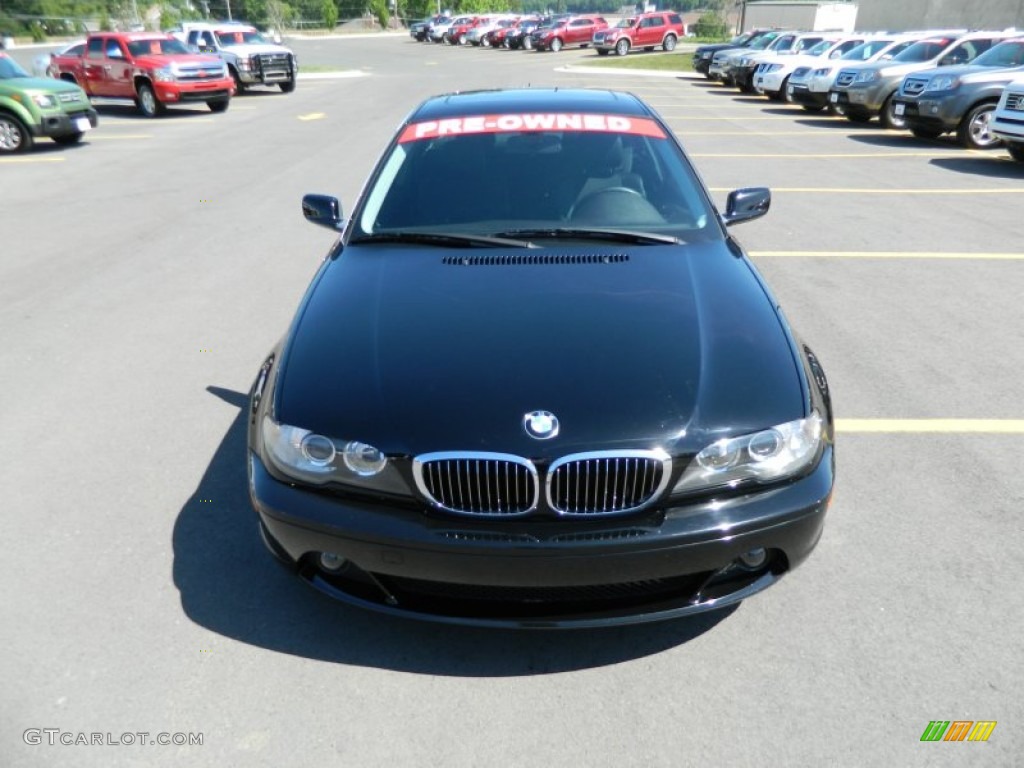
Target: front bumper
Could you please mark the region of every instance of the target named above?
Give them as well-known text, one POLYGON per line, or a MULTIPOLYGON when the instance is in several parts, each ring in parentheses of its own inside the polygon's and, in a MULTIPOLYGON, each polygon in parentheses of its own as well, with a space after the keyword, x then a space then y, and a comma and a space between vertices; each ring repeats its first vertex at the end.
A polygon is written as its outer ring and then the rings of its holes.
POLYGON ((233 80, 227 79, 225 80, 214 80, 206 82, 155 82, 156 97, 160 101, 166 103, 176 103, 217 100, 231 97, 235 88, 233 80))
POLYGON ((90 107, 66 113, 45 114, 39 124, 29 127, 35 137, 60 137, 72 135, 94 128, 98 125, 98 116, 95 109, 90 107))
POLYGON ((764 74, 756 74, 754 82, 754 86, 765 92, 772 93, 777 93, 781 91, 785 80, 788 74, 784 72, 772 72, 764 74))
POLYGON ((828 93, 822 92, 813 92, 806 84, 795 84, 791 83, 787 85, 787 97, 794 103, 802 105, 817 107, 825 107, 828 103, 828 93))
POLYGON ((876 115, 880 112, 886 100, 891 94, 893 90, 888 83, 874 83, 861 87, 848 87, 844 89, 834 89, 830 91, 830 102, 854 111, 876 115), (837 103, 831 99, 831 93, 840 94, 840 99, 837 103))
POLYGON ((654 621, 725 607, 765 588, 808 557, 820 537, 833 483, 832 451, 829 446, 813 473, 791 484, 735 498, 701 502, 638 516, 576 521, 469 520, 425 513, 421 510, 354 501, 280 482, 270 474, 256 453, 249 454, 249 493, 269 547, 313 586, 348 603, 401 615, 459 624, 542 627, 587 626, 654 621), (767 549, 768 557, 762 568, 738 568, 737 558, 755 549, 767 549), (333 572, 319 566, 319 555, 326 552, 346 560, 345 570, 333 572))
POLYGON ((917 99, 910 99, 896 96, 893 101, 895 115, 906 119, 908 127, 914 128, 918 127, 936 131, 946 132, 956 130, 966 111, 966 106, 958 104, 956 99, 952 98, 939 99, 926 97, 917 99))

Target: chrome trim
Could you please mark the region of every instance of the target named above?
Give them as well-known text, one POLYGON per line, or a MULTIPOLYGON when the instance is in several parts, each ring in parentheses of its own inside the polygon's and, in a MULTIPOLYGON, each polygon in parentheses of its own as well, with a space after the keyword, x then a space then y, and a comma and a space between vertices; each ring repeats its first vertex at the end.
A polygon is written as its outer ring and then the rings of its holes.
MULTIPOLYGON (((413 458, 413 474, 417 489, 434 508, 447 512, 475 517, 486 516, 518 517, 530 514, 537 508, 540 496, 540 485, 536 467, 532 462, 522 457, 501 453, 467 451, 463 452, 437 452, 419 455, 413 458), (456 494, 468 501, 470 507, 476 504, 482 507, 485 501, 489 507, 497 506, 497 509, 465 509, 447 505, 438 500, 430 490, 425 475, 427 464, 459 461, 472 462, 492 462, 519 465, 528 471, 532 495, 528 508, 515 511, 501 511, 502 501, 499 497, 496 506, 490 497, 490 486, 484 477, 485 486, 481 487, 479 470, 476 479, 476 488, 459 484, 457 488, 452 485, 452 476, 448 474, 448 495, 453 501, 456 494)), ((506 502, 511 495, 508 475, 505 480, 506 502)))
MULTIPOLYGON (((656 450, 628 450, 620 451, 612 450, 580 453, 567 455, 556 460, 549 466, 545 481, 545 498, 548 506, 560 516, 581 516, 590 517, 625 514, 638 511, 649 507, 661 497, 669 483, 672 469, 672 457, 663 450, 656 450), (657 485, 647 494, 643 502, 627 507, 604 509, 591 511, 562 509, 555 505, 553 486, 559 467, 572 463, 607 460, 614 461, 631 459, 660 462, 662 475, 657 485)), ((629 472, 629 466, 615 466, 616 477, 619 471, 629 472)), ((632 480, 635 492, 637 479, 632 480)))

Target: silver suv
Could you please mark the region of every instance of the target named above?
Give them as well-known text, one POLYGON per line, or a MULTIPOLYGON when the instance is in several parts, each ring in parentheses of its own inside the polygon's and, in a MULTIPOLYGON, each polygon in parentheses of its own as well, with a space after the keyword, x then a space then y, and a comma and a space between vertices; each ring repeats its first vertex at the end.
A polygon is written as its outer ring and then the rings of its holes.
POLYGON ((923 39, 910 46, 889 61, 857 65, 840 69, 829 93, 829 102, 854 122, 867 122, 877 115, 884 127, 897 129, 906 129, 906 121, 894 111, 893 97, 904 77, 911 73, 942 66, 966 64, 995 44, 1014 35, 1007 32, 973 32, 965 34, 943 34, 923 39))
POLYGON ((297 58, 290 49, 266 40, 254 27, 237 23, 212 24, 186 23, 183 27, 187 45, 200 52, 217 53, 224 59, 235 82, 237 94, 241 94, 247 87, 255 85, 277 85, 284 94, 294 91, 298 72, 297 58))
POLYGON ((1004 41, 974 59, 971 64, 926 70, 906 76, 893 100, 894 114, 905 119, 907 126, 915 136, 933 138, 948 132, 955 132, 960 143, 969 149, 984 149, 996 146, 1001 142, 992 132, 990 122, 1004 87, 1011 81, 1024 74, 1024 36, 1004 41))

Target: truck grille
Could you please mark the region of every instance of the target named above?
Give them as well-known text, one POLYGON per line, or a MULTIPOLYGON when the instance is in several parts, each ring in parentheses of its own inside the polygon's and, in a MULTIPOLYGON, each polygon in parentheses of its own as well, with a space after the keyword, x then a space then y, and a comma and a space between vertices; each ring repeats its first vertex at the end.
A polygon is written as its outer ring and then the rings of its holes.
POLYGON ((532 463, 519 457, 496 453, 475 453, 455 454, 439 453, 420 456, 414 460, 414 476, 418 488, 433 504, 447 511, 475 515, 519 515, 527 513, 537 506, 539 488, 536 470, 532 463))
POLYGON ((926 88, 928 81, 927 79, 918 79, 906 78, 901 87, 901 91, 903 94, 913 96, 922 93, 926 88))
POLYGON ((223 78, 223 66, 219 64, 192 64, 179 66, 175 74, 176 79, 180 82, 189 82, 213 80, 217 80, 223 78))
POLYGON ((291 72, 290 57, 288 53, 271 53, 269 54, 261 54, 255 57, 258 66, 261 72, 265 74, 271 72, 291 72))
POLYGON ((566 515, 595 515, 626 512, 640 509, 657 495, 667 481, 671 466, 671 459, 664 455, 645 451, 631 453, 605 452, 569 456, 552 463, 547 480, 548 505, 558 513, 566 515))
POLYGON ((1024 94, 1012 94, 1008 96, 1006 104, 1007 109, 1017 111, 1024 111, 1024 94))
MULTIPOLYGON (((524 458, 501 453, 467 452, 423 454, 413 460, 413 474, 417 488, 432 505, 444 511, 467 515, 496 516, 526 515, 535 511, 540 503, 540 477, 534 463, 524 458)), ((660 496, 670 478, 672 462, 668 455, 659 451, 606 451, 565 456, 551 463, 545 481, 545 499, 548 510, 563 516, 594 516, 625 513, 641 510, 660 496)))
POLYGON ((836 79, 835 83, 837 86, 846 87, 853 83, 857 75, 856 71, 840 71, 836 79))

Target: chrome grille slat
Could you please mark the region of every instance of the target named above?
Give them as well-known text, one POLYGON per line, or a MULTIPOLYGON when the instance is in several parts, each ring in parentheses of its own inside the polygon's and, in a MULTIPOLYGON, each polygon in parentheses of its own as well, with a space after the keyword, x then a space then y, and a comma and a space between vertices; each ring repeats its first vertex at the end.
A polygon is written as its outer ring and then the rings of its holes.
POLYGON ((553 462, 548 472, 547 485, 547 502, 549 507, 560 515, 589 515, 616 514, 640 510, 657 499, 668 483, 671 472, 671 458, 659 451, 606 451, 567 456, 553 462))
POLYGON ((539 484, 535 467, 528 460, 507 454, 467 452, 426 454, 415 458, 413 464, 414 478, 418 489, 436 508, 460 514, 506 516, 527 514, 536 508, 539 496, 539 484))

